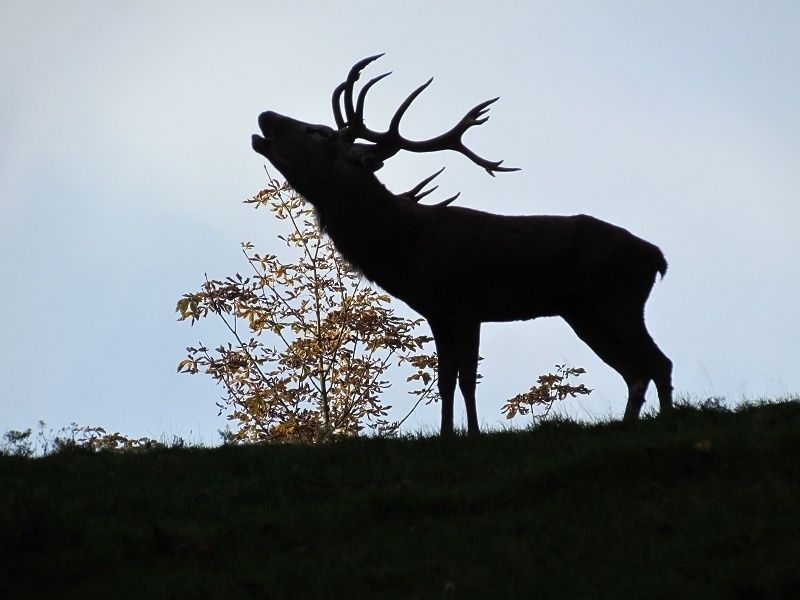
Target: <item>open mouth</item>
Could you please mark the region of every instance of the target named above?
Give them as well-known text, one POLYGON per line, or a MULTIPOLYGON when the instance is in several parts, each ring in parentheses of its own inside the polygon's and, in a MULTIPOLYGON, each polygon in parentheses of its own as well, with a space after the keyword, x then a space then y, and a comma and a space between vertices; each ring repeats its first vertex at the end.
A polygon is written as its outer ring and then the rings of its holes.
POLYGON ((271 131, 273 122, 276 115, 272 111, 267 111, 259 115, 258 122, 262 135, 256 134, 252 135, 251 142, 253 149, 260 154, 264 154, 269 150, 272 140, 271 131))
POLYGON ((264 155, 268 150, 270 146, 270 138, 264 137, 254 133, 251 137, 251 143, 253 150, 260 154, 264 155))

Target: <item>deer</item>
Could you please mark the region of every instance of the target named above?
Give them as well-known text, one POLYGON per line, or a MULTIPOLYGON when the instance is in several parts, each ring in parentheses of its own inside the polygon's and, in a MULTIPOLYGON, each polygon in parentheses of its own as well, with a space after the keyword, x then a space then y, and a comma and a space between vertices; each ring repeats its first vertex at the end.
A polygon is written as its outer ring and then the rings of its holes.
POLYGON ((319 226, 345 260, 371 281, 427 319, 434 339, 437 356, 438 389, 441 400, 441 436, 454 435, 454 396, 457 383, 466 405, 467 435, 480 434, 475 396, 481 323, 531 320, 540 317, 561 317, 593 352, 624 379, 628 394, 623 423, 637 422, 651 380, 656 387, 661 415, 672 410, 672 363, 651 338, 644 321, 645 304, 657 277, 666 275, 667 263, 661 249, 624 229, 588 215, 558 216, 549 215, 507 216, 451 205, 458 195, 432 205, 419 201, 437 188, 424 189, 441 170, 404 193, 392 194, 375 175, 385 162, 402 150, 414 153, 455 151, 491 174, 520 170, 478 156, 461 141, 466 131, 487 121, 487 110, 499 97, 478 104, 447 132, 425 140, 410 140, 399 134, 400 121, 413 101, 433 82, 432 78, 411 92, 396 110, 386 131, 375 131, 365 126, 364 109, 367 92, 390 71, 367 81, 354 99, 354 87, 365 67, 384 55, 380 54, 358 61, 332 93, 335 127, 307 123, 268 110, 258 117, 259 134, 252 135, 251 148, 268 160, 313 207, 319 226))

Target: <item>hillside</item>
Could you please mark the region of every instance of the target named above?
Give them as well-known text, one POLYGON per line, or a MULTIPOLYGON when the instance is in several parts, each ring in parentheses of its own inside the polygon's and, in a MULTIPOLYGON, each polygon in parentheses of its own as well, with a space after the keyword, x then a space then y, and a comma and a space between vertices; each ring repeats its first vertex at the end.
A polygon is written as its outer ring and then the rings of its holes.
POLYGON ((682 408, 673 419, 646 419, 631 429, 616 423, 586 426, 555 421, 528 432, 495 433, 476 439, 355 439, 321 447, 291 446, 170 449, 137 454, 64 452, 39 459, 0 457, 0 593, 5 597, 373 597, 700 598, 772 598, 800 594, 800 402, 752 406, 732 412, 716 408, 682 408))

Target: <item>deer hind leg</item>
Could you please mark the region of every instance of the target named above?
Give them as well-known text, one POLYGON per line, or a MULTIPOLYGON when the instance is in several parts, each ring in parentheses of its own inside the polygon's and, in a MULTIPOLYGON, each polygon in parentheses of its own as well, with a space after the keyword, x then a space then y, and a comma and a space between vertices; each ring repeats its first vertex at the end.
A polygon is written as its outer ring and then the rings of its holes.
POLYGON ((454 397, 457 378, 458 367, 456 347, 451 328, 429 321, 434 338, 437 355, 437 364, 438 388, 442 403, 441 424, 440 432, 442 436, 448 436, 453 434, 453 413, 454 397))
POLYGON ((645 332, 650 343, 650 348, 651 360, 653 371, 653 380, 656 386, 658 394, 660 414, 668 414, 673 408, 672 396, 673 389, 672 384, 672 362, 660 349, 655 343, 647 332, 645 332))
POLYGON ((637 421, 642 407, 645 402, 645 394, 650 381, 637 375, 621 372, 621 374, 625 380, 628 388, 628 398, 623 419, 624 422, 628 423, 637 421))
POLYGON ((626 422, 636 421, 638 417, 645 400, 645 393, 652 377, 647 361, 642 359, 640 341, 630 334, 630 330, 622 331, 599 316, 569 315, 564 318, 575 332, 593 351, 597 356, 621 375, 627 385, 628 395, 624 418, 626 422))
POLYGON ((644 321, 642 309, 629 319, 627 323, 622 323, 616 328, 623 343, 627 346, 629 353, 637 358, 648 379, 654 382, 658 393, 660 413, 665 414, 670 413, 672 406, 672 362, 660 349, 654 341, 647 330, 644 321))

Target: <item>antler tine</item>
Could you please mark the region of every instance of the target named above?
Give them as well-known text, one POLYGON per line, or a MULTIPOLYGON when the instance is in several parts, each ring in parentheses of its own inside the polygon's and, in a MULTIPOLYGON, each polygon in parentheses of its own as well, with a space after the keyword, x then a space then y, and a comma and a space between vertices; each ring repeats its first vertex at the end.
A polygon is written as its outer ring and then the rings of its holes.
POLYGON ((348 74, 347 79, 336 87, 333 93, 332 102, 335 121, 338 128, 340 129, 346 126, 348 122, 352 120, 354 113, 352 93, 355 82, 359 79, 360 73, 366 66, 384 55, 384 53, 380 53, 363 59, 357 62, 350 70, 348 74), (345 111, 346 119, 342 117, 340 102, 343 91, 345 94, 345 111))
POLYGON ((459 147, 453 149, 461 153, 478 165, 484 168, 488 174, 494 177, 496 172, 508 172, 519 171, 521 168, 511 167, 505 167, 500 165, 505 161, 492 161, 482 158, 472 151, 459 141, 459 147))
MULTIPOLYGON (((390 75, 393 72, 389 71, 372 79, 366 84, 363 87, 360 91, 358 96, 355 114, 356 119, 359 124, 363 124, 363 113, 365 98, 368 91, 372 86, 382 79, 390 75)), ((354 123, 348 123, 351 125, 354 123)))
POLYGON ((353 104, 353 89, 355 82, 359 79, 361 71, 369 64, 374 61, 383 56, 383 53, 360 60, 352 67, 348 75, 344 92, 345 96, 344 101, 344 106, 347 123, 349 124, 354 121, 355 111, 353 104))
POLYGON ((341 95, 346 85, 346 82, 341 82, 334 90, 332 98, 332 106, 337 129, 342 129, 346 124, 342 116, 340 103, 341 95))
POLYGON ((443 166, 440 170, 424 179, 410 190, 399 195, 399 196, 411 201, 418 203, 420 200, 437 189, 439 186, 435 186, 429 190, 420 193, 421 190, 435 178, 445 170, 443 166))
POLYGON ((403 140, 399 133, 399 124, 403 116, 412 103, 433 81, 433 77, 432 77, 412 92, 409 95, 398 108, 390 123, 388 133, 400 140, 403 140))
POLYGON ((440 202, 433 206, 442 207, 447 206, 457 199, 460 196, 461 192, 459 192, 454 195, 440 202))
POLYGON ((415 194, 412 190, 400 196, 404 198, 415 203, 419 203, 423 198, 437 190, 439 186, 434 186, 430 189, 415 194))

